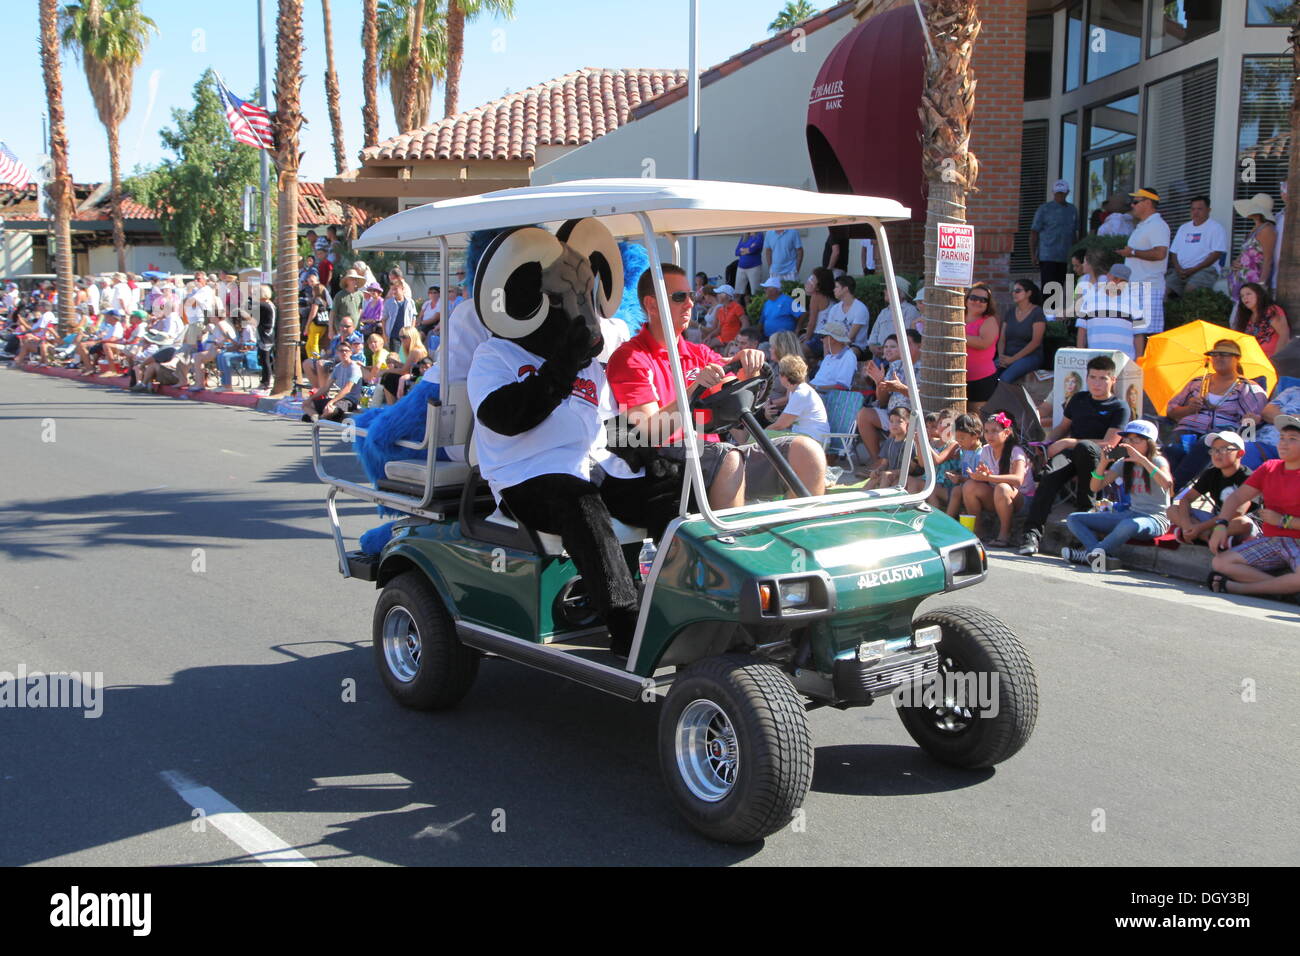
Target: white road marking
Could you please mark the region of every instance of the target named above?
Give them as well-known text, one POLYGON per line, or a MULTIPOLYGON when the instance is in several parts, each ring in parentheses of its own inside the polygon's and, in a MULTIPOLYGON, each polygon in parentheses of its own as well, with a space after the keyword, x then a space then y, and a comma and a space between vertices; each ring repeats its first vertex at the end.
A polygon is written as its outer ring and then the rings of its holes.
POLYGON ((317 865, 212 789, 199 784, 178 771, 163 771, 159 776, 194 808, 202 810, 206 820, 212 824, 257 861, 269 866, 284 866, 313 867, 317 865))
POLYGON ((244 453, 227 449, 219 449, 223 453, 233 455, 241 457, 248 457, 247 453, 244 453))
POLYGON ((1140 572, 1120 571, 1097 573, 1080 566, 1066 566, 1059 560, 1044 556, 1024 557, 992 553, 989 566, 1009 571, 1029 574, 1035 577, 1101 588, 1111 588, 1114 595, 1116 588, 1140 588, 1142 597, 1177 603, 1180 607, 1276 623, 1292 617, 1300 622, 1300 612, 1292 604, 1244 595, 1211 593, 1188 582, 1140 572))

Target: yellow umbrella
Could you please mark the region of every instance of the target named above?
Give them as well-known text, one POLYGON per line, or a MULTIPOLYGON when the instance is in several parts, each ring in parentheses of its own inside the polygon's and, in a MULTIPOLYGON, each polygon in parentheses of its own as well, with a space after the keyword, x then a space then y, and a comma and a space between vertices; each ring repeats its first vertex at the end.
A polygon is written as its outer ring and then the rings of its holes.
POLYGON ((1265 378, 1265 391, 1271 393, 1277 379, 1277 372, 1253 335, 1233 331, 1224 327, 1198 320, 1171 330, 1149 337, 1144 355, 1136 361, 1144 372, 1144 390, 1160 414, 1164 413, 1169 401, 1193 379, 1210 372, 1209 360, 1204 353, 1211 351, 1215 343, 1226 339, 1236 342, 1241 349, 1244 374, 1247 379, 1265 378))

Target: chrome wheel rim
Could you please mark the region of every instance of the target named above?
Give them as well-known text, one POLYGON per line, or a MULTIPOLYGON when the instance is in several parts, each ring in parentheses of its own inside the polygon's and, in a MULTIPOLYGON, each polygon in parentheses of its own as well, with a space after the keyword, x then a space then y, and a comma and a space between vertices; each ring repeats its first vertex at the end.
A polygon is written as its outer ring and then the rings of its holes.
POLYGON ((382 633, 383 651, 387 667, 394 678, 403 683, 408 683, 414 680, 418 672, 421 658, 421 641, 418 628, 412 616, 404 607, 397 606, 390 609, 385 618, 382 633))
POLYGON ((680 776, 688 789, 694 796, 706 802, 715 803, 725 798, 735 786, 740 762, 739 746, 733 724, 723 710, 713 700, 697 699, 689 704, 678 718, 676 730, 676 758, 680 776))
POLYGON ((965 701, 966 706, 958 707, 956 700, 952 693, 954 687, 946 679, 946 674, 958 672, 960 665, 950 657, 945 656, 940 658, 937 675, 940 687, 943 689, 944 697, 942 704, 930 708, 931 718, 936 729, 943 734, 958 735, 970 729, 977 717, 970 705, 972 701, 965 701))

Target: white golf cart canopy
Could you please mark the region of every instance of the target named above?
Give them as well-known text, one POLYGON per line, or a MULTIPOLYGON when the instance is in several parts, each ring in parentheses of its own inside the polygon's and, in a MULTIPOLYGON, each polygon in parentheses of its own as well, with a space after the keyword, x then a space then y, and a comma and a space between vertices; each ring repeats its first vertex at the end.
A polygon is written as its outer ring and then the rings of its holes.
POLYGON ((637 215, 644 212, 654 233, 678 236, 742 233, 777 228, 800 229, 874 221, 886 222, 910 219, 910 210, 891 199, 820 193, 785 187, 718 181, 634 178, 583 180, 510 189, 444 200, 405 210, 372 226, 354 242, 355 249, 430 249, 438 247, 438 237, 455 237, 475 230, 533 223, 558 222, 574 218, 597 217, 616 237, 643 236, 643 225, 637 215))

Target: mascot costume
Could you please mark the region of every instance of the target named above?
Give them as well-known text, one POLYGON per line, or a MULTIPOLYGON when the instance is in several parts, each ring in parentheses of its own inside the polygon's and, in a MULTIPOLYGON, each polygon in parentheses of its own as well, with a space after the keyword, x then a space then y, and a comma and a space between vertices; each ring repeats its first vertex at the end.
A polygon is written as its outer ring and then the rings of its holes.
POLYGON ((623 260, 616 240, 597 219, 567 221, 555 235, 536 227, 522 227, 496 237, 480 261, 474 286, 475 309, 492 336, 476 350, 467 384, 476 419, 475 431, 479 468, 498 502, 526 527, 560 536, 610 634, 612 651, 627 655, 635 629, 639 600, 626 558, 611 526, 610 515, 633 526, 663 527, 667 517, 649 513, 648 502, 676 501, 656 493, 656 480, 606 447, 606 422, 618 413, 599 358, 606 346, 601 320, 613 317, 624 294, 623 260))

